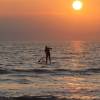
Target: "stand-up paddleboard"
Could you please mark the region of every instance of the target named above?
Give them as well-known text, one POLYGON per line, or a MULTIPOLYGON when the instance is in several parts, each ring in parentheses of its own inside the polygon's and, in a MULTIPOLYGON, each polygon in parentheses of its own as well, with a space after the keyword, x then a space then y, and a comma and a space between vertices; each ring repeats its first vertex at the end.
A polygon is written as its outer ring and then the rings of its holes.
POLYGON ((51 63, 47 63, 46 65, 46 62, 45 57, 41 57, 38 61, 37 63, 41 65, 41 67, 53 67, 57 66, 57 62, 53 61, 51 63))
POLYGON ((53 67, 57 66, 57 63, 56 62, 52 62, 47 64, 46 63, 45 61, 41 62, 38 62, 39 66, 40 64, 42 68, 47 67, 45 68, 49 67, 53 67))

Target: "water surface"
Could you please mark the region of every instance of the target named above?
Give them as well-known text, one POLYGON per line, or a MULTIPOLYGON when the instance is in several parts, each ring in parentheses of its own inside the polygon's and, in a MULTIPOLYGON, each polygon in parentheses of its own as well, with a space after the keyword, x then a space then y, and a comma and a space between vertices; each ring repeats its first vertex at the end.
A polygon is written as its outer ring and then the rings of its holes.
POLYGON ((51 42, 47 43, 41 42, 14 42, 10 41, 12 42, 0 42, 0 96, 11 97, 17 97, 26 95, 29 96, 41 96, 50 95, 55 96, 59 98, 72 98, 76 99, 85 100, 100 99, 100 42, 86 42, 82 41, 62 42, 51 42), (53 48, 52 51, 52 64, 44 65, 46 64, 39 64, 38 61, 41 57, 44 57, 44 48, 45 44, 47 44, 53 48))

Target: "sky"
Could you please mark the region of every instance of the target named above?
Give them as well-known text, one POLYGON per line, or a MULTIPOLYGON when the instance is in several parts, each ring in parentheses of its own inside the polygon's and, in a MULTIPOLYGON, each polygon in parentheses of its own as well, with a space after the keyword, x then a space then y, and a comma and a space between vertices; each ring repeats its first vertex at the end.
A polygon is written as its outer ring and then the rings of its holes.
POLYGON ((83 3, 83 7, 81 10, 77 11, 75 11, 72 7, 72 2, 76 0, 0 0, 0 40, 67 40, 99 40, 100 38, 100 27, 99 29, 100 23, 100 0, 79 0, 83 3))

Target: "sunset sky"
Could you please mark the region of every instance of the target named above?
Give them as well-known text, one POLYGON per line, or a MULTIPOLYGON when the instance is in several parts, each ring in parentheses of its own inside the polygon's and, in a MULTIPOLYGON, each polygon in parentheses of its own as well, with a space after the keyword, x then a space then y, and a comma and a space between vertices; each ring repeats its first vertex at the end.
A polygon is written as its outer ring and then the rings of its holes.
POLYGON ((18 39, 32 40, 99 40, 100 38, 100 0, 79 0, 83 3, 83 7, 81 10, 77 11, 72 8, 72 2, 76 0, 0 0, 0 40, 14 40, 18 39))

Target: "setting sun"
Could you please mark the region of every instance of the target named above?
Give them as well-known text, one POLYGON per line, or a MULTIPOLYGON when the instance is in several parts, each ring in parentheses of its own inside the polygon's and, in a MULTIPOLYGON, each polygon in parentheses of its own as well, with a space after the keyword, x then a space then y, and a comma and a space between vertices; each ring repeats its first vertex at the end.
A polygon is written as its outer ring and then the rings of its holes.
POLYGON ((74 1, 72 5, 75 10, 80 10, 82 7, 82 2, 78 0, 74 1))

